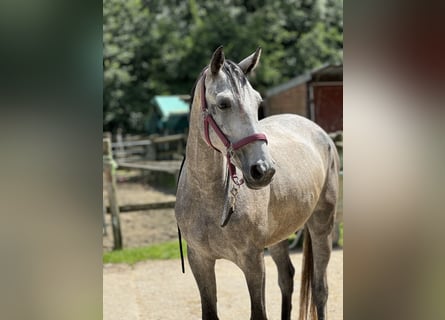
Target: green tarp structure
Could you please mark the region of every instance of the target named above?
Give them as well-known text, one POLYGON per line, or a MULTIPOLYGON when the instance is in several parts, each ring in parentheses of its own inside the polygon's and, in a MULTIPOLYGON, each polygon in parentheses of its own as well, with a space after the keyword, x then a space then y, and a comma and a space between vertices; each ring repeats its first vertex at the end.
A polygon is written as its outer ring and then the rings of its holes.
POLYGON ((188 123, 189 105, 182 99, 178 96, 155 96, 152 101, 152 102, 155 107, 155 111, 151 116, 148 122, 148 129, 149 133, 168 134, 184 133, 188 127, 188 123))

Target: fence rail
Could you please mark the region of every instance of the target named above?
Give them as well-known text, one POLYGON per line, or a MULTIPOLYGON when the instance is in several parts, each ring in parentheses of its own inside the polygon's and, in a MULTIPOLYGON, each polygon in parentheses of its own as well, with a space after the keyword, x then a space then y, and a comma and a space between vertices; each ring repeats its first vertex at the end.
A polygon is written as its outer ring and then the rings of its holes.
POLYGON ((136 140, 131 136, 126 137, 125 141, 119 133, 116 137, 116 141, 112 143, 112 150, 114 158, 119 162, 138 162, 146 160, 158 160, 177 159, 181 157, 184 151, 185 143, 187 138, 185 134, 177 134, 168 136, 140 137, 136 140))
POLYGON ((137 169, 153 171, 165 172, 177 175, 181 165, 181 161, 173 160, 170 161, 146 161, 138 163, 129 163, 117 161, 119 168, 130 169, 137 169))
MULTIPOLYGON (((125 205, 119 206, 119 209, 120 213, 126 213, 136 211, 152 210, 161 209, 167 209, 174 208, 175 206, 176 201, 170 201, 166 202, 151 203, 139 204, 135 204, 125 205)), ((111 209, 110 207, 106 207, 106 212, 111 215, 111 209)))

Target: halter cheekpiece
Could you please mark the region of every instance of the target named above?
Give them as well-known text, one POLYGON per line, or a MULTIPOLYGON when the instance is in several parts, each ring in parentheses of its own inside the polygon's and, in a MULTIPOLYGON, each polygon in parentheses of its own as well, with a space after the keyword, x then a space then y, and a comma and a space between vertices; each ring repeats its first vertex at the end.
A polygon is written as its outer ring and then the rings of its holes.
POLYGON ((202 80, 201 93, 201 106, 204 119, 204 131, 205 139, 208 145, 217 151, 220 152, 212 143, 210 137, 209 129, 209 125, 211 126, 219 138, 226 148, 226 156, 229 173, 233 182, 238 186, 242 185, 244 183, 244 179, 238 177, 236 173, 236 169, 234 165, 231 161, 232 153, 246 145, 255 141, 263 141, 268 142, 266 135, 262 133, 256 133, 246 137, 242 139, 235 143, 231 142, 219 127, 213 118, 208 109, 206 100, 205 95, 206 91, 205 84, 206 73, 208 69, 203 72, 202 80))

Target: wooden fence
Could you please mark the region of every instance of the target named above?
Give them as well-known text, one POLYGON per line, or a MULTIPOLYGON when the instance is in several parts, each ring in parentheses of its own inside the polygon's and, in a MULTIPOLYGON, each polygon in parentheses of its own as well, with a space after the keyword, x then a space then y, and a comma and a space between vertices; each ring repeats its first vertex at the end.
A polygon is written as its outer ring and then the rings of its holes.
MULTIPOLYGON (((106 183, 111 215, 111 220, 113 235, 114 243, 113 250, 119 250, 123 248, 119 214, 119 208, 117 200, 116 191, 116 180, 115 173, 116 165, 113 159, 111 149, 111 138, 110 134, 106 134, 103 140, 103 173, 106 183)), ((104 230, 106 230, 105 219, 105 209, 104 211, 103 222, 104 226, 104 230)))
POLYGON ((119 206, 116 194, 116 169, 121 168, 160 172, 165 172, 173 175, 177 178, 180 170, 181 160, 166 160, 156 161, 155 158, 176 155, 182 159, 186 136, 182 134, 162 137, 155 137, 150 139, 125 141, 118 135, 115 143, 111 143, 111 134, 105 132, 103 142, 103 171, 109 202, 109 207, 104 205, 103 216, 104 221, 103 233, 106 234, 105 213, 111 214, 111 223, 114 243, 113 250, 117 250, 122 249, 123 245, 122 236, 120 225, 120 213, 147 210, 166 208, 174 208, 175 201, 155 203, 135 204, 119 206), (175 143, 173 149, 170 143, 175 143))
POLYGON ((121 134, 116 134, 116 141, 112 143, 113 156, 117 162, 121 162, 128 163, 145 161, 168 160, 176 159, 177 160, 182 159, 186 141, 186 134, 179 134, 167 136, 143 137, 144 138, 138 137, 127 136, 125 141, 121 134))

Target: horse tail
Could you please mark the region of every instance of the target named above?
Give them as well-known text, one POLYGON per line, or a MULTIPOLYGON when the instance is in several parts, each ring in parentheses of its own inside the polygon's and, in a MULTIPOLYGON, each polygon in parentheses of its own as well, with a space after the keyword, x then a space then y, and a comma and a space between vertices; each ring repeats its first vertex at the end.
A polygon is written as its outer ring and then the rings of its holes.
POLYGON ((314 276, 314 266, 311 235, 309 231, 307 225, 305 225, 304 230, 303 253, 302 272, 302 276, 300 292, 300 309, 299 320, 308 320, 308 315, 310 320, 317 320, 317 316, 316 307, 312 298, 312 287, 314 276))

